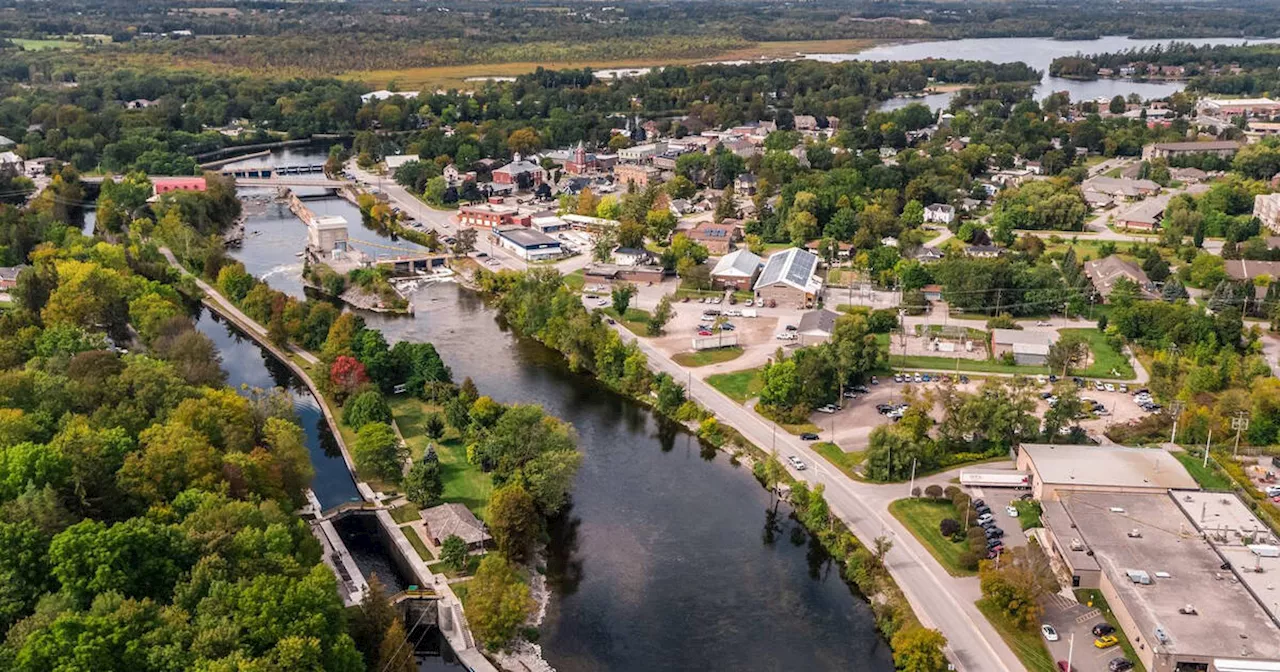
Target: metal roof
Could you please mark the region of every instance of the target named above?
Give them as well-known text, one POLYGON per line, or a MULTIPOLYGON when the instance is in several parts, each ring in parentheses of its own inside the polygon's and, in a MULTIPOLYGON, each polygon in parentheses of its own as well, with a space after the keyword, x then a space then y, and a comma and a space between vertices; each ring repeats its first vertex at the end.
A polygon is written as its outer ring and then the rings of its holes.
POLYGON ((768 258, 764 269, 755 286, 757 290, 774 284, 783 283, 800 290, 811 293, 816 291, 821 284, 814 276, 819 259, 817 255, 800 248, 790 248, 768 258))
POLYGON ((739 249, 724 256, 718 261, 712 272, 713 276, 751 277, 760 266, 761 258, 757 255, 745 249, 739 249))

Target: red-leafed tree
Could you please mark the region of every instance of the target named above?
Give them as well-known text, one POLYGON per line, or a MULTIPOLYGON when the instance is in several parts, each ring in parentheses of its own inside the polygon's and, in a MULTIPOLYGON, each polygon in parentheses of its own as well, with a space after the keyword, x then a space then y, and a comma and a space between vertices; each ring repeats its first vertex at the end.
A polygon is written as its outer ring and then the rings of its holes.
POLYGON ((361 386, 369 382, 365 366, 352 356, 341 355, 337 357, 331 367, 329 372, 330 382, 340 402, 361 386))

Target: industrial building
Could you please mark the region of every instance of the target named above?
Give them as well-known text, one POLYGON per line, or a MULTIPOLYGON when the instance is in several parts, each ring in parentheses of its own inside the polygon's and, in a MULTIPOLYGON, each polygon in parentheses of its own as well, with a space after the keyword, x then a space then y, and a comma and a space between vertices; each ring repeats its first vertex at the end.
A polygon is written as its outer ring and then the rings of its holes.
POLYGON ((561 244, 558 240, 536 230, 518 226, 498 228, 494 230, 493 239, 499 246, 512 251, 521 258, 530 261, 549 259, 561 256, 562 252, 561 244))
POLYGON ((1016 463, 1017 469, 1029 474, 1033 497, 1043 502, 1057 500, 1060 492, 1077 491, 1128 492, 1163 492, 1169 489, 1194 489, 1198 485, 1178 460, 1165 450, 1132 448, 1117 445, 1095 446, 1085 445, 1024 443, 1019 445, 1016 463))
POLYGON ((1033 331, 997 328, 992 330, 991 345, 991 356, 999 360, 1007 353, 1011 353, 1016 364, 1027 366, 1044 366, 1047 362, 1050 348, 1057 338, 1057 331, 1033 331))
POLYGON ((788 248, 769 257, 754 287, 754 291, 757 299, 781 306, 800 308, 807 308, 812 306, 822 286, 821 280, 816 274, 819 260, 817 255, 800 248, 788 248))

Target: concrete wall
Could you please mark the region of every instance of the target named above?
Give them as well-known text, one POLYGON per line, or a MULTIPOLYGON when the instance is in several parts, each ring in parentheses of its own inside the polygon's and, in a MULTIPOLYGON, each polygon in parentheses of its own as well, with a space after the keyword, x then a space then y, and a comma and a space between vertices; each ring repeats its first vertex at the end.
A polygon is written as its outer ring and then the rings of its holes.
POLYGON ((761 289, 756 292, 758 298, 775 301, 778 307, 803 308, 808 307, 806 304, 807 296, 805 292, 784 284, 776 284, 761 289))

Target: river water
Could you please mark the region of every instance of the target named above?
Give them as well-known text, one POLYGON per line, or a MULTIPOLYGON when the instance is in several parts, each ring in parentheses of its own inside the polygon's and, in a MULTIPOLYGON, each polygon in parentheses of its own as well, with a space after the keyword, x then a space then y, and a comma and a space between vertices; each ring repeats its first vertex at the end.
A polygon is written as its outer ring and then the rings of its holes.
MULTIPOLYGON (((785 505, 771 516, 770 498, 745 468, 731 465, 726 455, 705 448, 684 429, 568 370, 561 356, 504 329, 477 295, 453 283, 426 286, 410 297, 417 311, 411 318, 365 314, 366 323, 383 331, 388 340, 432 341, 459 380, 469 375, 483 393, 505 403, 535 403, 576 426, 584 459, 569 511, 553 526, 546 572, 554 595, 540 637, 546 659, 561 672, 596 670, 892 670, 891 650, 875 630, 870 607, 841 580, 839 569, 788 516, 785 505)), ((232 254, 257 275, 267 275, 272 285, 300 296, 301 289, 291 265, 306 236, 304 226, 269 208, 266 214, 249 218, 246 230, 263 230, 232 254)))
MULTIPOLYGON (((853 60, 888 61, 907 61, 927 59, 954 59, 988 61, 1000 63, 1022 62, 1044 73, 1039 85, 1035 88, 1035 100, 1041 100, 1054 92, 1068 91, 1072 100, 1109 99, 1117 95, 1141 94, 1145 99, 1162 98, 1184 89, 1184 82, 1142 82, 1120 79, 1103 79, 1091 81, 1080 81, 1048 76, 1048 68, 1054 58, 1079 54, 1086 55, 1168 44, 1169 40, 1130 39, 1123 36, 1106 36, 1092 40, 1065 41, 1048 38, 987 38, 907 43, 880 46, 849 54, 810 54, 807 58, 830 62, 853 60)), ((936 110, 947 106, 952 94, 927 95, 924 99, 892 99, 882 104, 881 109, 895 109, 914 102, 921 102, 936 110)), ((1199 45, 1240 44, 1247 42, 1241 38, 1199 38, 1189 37, 1178 40, 1199 45)), ((1250 39, 1248 43, 1275 43, 1280 39, 1250 39)))

